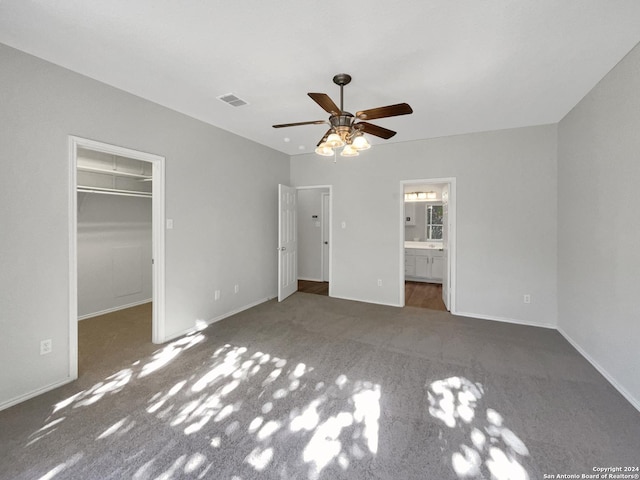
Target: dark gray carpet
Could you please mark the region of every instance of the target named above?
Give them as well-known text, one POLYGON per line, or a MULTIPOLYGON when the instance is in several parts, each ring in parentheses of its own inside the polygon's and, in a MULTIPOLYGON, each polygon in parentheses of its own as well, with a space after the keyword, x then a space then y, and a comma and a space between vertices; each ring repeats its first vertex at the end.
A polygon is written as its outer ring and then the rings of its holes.
POLYGON ((5 479, 329 479, 542 479, 545 474, 587 474, 599 466, 631 466, 640 464, 640 414, 555 331, 465 318, 418 308, 398 309, 298 293, 281 304, 271 301, 211 326, 205 330, 159 347, 129 338, 123 325, 110 327, 101 342, 108 346, 124 345, 120 353, 106 347, 77 382, 0 412, 0 478, 5 479))

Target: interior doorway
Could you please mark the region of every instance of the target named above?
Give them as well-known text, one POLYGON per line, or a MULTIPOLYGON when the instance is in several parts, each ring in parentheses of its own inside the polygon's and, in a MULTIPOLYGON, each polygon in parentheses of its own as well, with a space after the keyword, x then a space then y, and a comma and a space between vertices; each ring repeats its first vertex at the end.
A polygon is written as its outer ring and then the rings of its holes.
POLYGON ((159 156, 77 137, 69 137, 70 165, 70 235, 69 362, 70 377, 75 379, 78 375, 78 319, 114 312, 122 308, 140 308, 151 299, 151 338, 154 343, 163 343, 164 336, 164 158, 159 156), (107 211, 116 214, 137 225, 127 231, 109 231, 108 235, 121 237, 120 241, 107 243, 108 256, 94 273, 79 272, 81 255, 83 268, 86 260, 93 261, 99 258, 98 249, 106 246, 96 247, 95 239, 104 228, 93 218, 107 211), (79 305, 79 277, 85 282, 95 281, 96 286, 103 284, 109 295, 102 295, 98 288, 79 305), (82 243, 79 249, 79 208, 82 213, 82 243), (101 269, 109 277, 107 281, 96 277, 101 269), (151 225, 144 226, 150 208, 151 225), (141 241, 149 237, 151 242, 150 249, 141 241), (97 197, 109 198, 109 201, 102 201, 97 197), (84 241, 93 236, 94 241, 84 241), (92 210, 82 212, 83 207, 92 210))
POLYGON ((401 181, 401 222, 400 249, 401 267, 400 298, 402 305, 406 305, 455 312, 455 178, 438 178, 401 181))
POLYGON ((297 204, 298 222, 297 226, 298 240, 298 287, 300 291, 324 295, 330 295, 331 283, 331 249, 332 245, 331 236, 331 186, 311 186, 307 187, 297 187, 298 200, 297 204))

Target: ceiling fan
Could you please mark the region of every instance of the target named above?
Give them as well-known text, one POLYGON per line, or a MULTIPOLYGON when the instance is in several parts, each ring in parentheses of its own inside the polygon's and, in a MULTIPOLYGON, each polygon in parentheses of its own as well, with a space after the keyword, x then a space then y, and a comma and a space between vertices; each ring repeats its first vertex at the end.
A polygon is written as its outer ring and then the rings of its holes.
POLYGON ((397 132, 363 121, 409 114, 413 112, 412 108, 406 103, 396 104, 359 111, 355 115, 344 110, 343 99, 343 88, 351 82, 352 78, 349 74, 342 73, 333 76, 333 82, 340 87, 340 109, 330 97, 323 93, 307 93, 311 98, 330 115, 329 120, 321 120, 273 125, 273 128, 278 128, 316 124, 327 124, 331 127, 317 144, 316 153, 325 156, 334 156, 334 148, 344 147, 341 153, 342 156, 357 156, 360 150, 367 150, 370 146, 363 134, 367 133, 384 139, 388 139, 394 136, 397 132))

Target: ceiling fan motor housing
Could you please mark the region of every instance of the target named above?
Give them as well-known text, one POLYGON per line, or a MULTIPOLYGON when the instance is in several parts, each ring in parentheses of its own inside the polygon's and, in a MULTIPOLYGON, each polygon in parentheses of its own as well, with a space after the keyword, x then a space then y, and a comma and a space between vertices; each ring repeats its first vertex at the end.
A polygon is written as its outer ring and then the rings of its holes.
POLYGON ((354 115, 348 112, 342 112, 342 115, 334 115, 329 118, 333 131, 339 135, 346 143, 350 143, 352 136, 353 124, 355 119, 354 115))
POLYGON ((335 115, 330 117, 329 120, 332 126, 337 129, 339 127, 348 127, 350 128, 353 124, 355 118, 354 115, 348 112, 342 112, 342 115, 335 115))

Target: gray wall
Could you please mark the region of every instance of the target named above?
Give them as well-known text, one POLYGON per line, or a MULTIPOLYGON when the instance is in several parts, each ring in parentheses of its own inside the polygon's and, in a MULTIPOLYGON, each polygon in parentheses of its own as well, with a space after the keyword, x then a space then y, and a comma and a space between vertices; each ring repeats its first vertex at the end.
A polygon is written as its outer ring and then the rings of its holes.
POLYGON ((559 203, 558 231, 559 235, 559 328, 640 410, 640 309, 638 305, 640 289, 640 124, 640 47, 636 47, 559 123, 558 171, 559 203))
POLYGON ((3 230, 0 239, 0 365, 12 365, 0 370, 0 408, 68 379, 69 333, 69 169, 68 134, 166 156, 166 216, 174 220, 174 228, 166 234, 166 334, 168 339, 195 326, 196 321, 212 319, 276 295, 277 184, 289 181, 289 158, 285 155, 160 106, 0 44, 0 163, 0 200, 3 230), (53 353, 40 357, 39 344, 42 339, 53 340, 53 353), (238 200, 238 185, 252 193, 249 199, 238 200), (213 291, 220 288, 222 299, 214 302, 213 291), (233 294, 233 286, 240 283, 240 293, 233 294))
POLYGON ((301 189, 297 191, 298 199, 297 205, 298 243, 298 278, 306 280, 322 281, 322 214, 322 193, 329 193, 329 189, 313 188, 315 189, 301 189), (317 219, 312 218, 313 215, 317 215, 317 219))
POLYGON ((332 295, 339 297, 398 306, 400 286, 401 207, 400 180, 457 177, 457 313, 542 325, 556 326, 557 214, 557 130, 555 125, 550 125, 448 137, 421 141, 376 145, 356 158, 334 160, 313 154, 291 157, 291 180, 296 185, 333 185, 333 212, 332 295), (522 295, 531 294, 532 304, 524 305, 522 295), (378 287, 376 279, 382 279, 383 287, 378 287))
POLYGON ((77 256, 78 262, 78 317, 85 317, 100 313, 151 300, 152 296, 152 228, 152 198, 121 196, 78 192, 78 202, 77 256))

